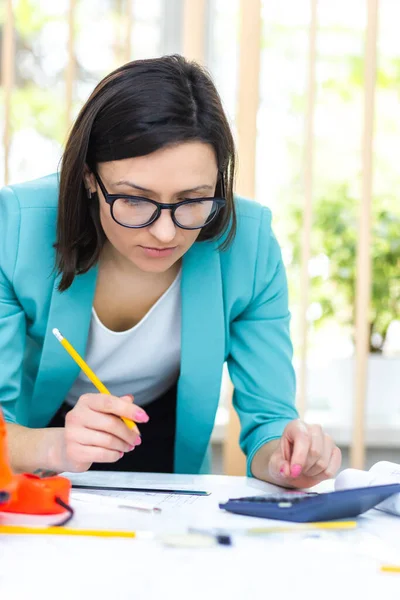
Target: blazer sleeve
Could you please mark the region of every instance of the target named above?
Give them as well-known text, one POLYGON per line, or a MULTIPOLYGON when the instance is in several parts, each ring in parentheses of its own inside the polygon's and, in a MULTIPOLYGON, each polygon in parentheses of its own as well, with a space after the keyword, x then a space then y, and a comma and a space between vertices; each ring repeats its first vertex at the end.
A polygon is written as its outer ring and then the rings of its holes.
POLYGON ((252 476, 250 468, 253 457, 260 447, 266 443, 281 436, 287 424, 298 416, 295 406, 295 375, 292 363, 293 353, 289 330, 290 318, 286 275, 279 246, 271 230, 271 212, 263 207, 260 227, 254 281, 254 288, 252 300, 243 312, 231 323, 231 341, 228 368, 234 387, 233 405, 238 414, 241 424, 240 445, 247 458, 247 475, 252 476))
POLYGON ((16 404, 21 393, 22 367, 26 337, 26 322, 24 312, 16 296, 13 286, 13 280, 17 257, 17 251, 19 242, 20 222, 20 209, 17 197, 10 188, 3 188, 0 192, 0 406, 7 422, 16 422, 16 404))

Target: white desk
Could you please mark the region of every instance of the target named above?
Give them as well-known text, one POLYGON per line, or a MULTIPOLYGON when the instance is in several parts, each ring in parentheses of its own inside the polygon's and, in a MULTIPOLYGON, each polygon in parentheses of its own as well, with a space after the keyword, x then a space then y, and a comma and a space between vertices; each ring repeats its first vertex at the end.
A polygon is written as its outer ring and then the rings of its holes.
MULTIPOLYGON (((359 519, 358 530, 343 532, 323 532, 320 538, 297 533, 253 538, 239 532, 233 535, 233 547, 218 546, 200 549, 167 548, 156 539, 117 539, 40 536, 0 536, 0 600, 59 600, 68 599, 147 600, 191 598, 196 600, 272 598, 276 594, 281 599, 352 599, 397 600, 400 596, 400 575, 380 574, 379 565, 383 562, 400 561, 400 519, 375 511, 359 519)), ((182 532, 189 526, 206 528, 215 525, 235 531, 249 527, 270 525, 274 522, 224 513, 218 507, 218 503, 232 497, 271 490, 272 486, 250 479, 238 477, 206 476, 112 474, 92 472, 73 476, 74 482, 128 486, 188 487, 211 491, 211 496, 184 501, 184 497, 170 501, 165 499, 162 514, 149 514, 74 501, 76 513, 70 527, 100 528, 165 532, 182 532)))

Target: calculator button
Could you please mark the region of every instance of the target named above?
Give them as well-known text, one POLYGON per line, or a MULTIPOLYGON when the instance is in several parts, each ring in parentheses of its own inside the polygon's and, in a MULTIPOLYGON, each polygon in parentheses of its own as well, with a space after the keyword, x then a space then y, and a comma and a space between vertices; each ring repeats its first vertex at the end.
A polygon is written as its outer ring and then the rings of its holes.
POLYGON ((269 504, 273 503, 278 504, 281 502, 290 502, 291 505, 296 504, 312 496, 316 496, 319 494, 315 492, 285 492, 277 494, 270 494, 263 496, 257 496, 243 497, 229 500, 232 502, 245 502, 265 504, 269 504))

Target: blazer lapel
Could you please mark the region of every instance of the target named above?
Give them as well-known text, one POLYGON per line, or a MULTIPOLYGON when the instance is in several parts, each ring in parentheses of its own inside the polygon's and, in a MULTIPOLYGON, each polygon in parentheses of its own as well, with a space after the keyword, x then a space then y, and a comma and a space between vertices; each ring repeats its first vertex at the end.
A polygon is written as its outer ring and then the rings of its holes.
POLYGON ((199 471, 207 450, 219 401, 222 372, 225 353, 225 334, 220 259, 216 243, 208 242, 195 243, 184 257, 182 276, 182 327, 181 350, 181 369, 178 388, 175 454, 175 471, 179 473, 195 473, 199 471))
MULTIPOLYGON (((195 244, 184 257, 182 277, 182 318, 181 367, 178 389, 175 454, 175 471, 179 473, 199 473, 207 450, 219 401, 222 372, 225 353, 225 334, 220 260, 216 243, 203 242, 195 244)), ((81 355, 85 354, 97 277, 97 267, 87 273, 76 277, 68 291, 61 293, 57 290, 59 278, 54 283, 45 338, 32 400, 35 408, 29 419, 29 427, 43 427, 49 422, 64 400, 79 372, 79 368, 52 334, 52 328, 58 328, 81 355)))
POLYGON ((53 289, 49 315, 37 379, 35 384, 32 401, 35 407, 29 420, 29 427, 42 427, 48 423, 64 400, 78 374, 80 369, 66 351, 56 339, 52 333, 53 328, 57 328, 83 357, 85 352, 89 329, 97 276, 97 268, 93 268, 85 274, 76 276, 69 289, 61 293, 57 289, 60 280, 57 276, 53 289))

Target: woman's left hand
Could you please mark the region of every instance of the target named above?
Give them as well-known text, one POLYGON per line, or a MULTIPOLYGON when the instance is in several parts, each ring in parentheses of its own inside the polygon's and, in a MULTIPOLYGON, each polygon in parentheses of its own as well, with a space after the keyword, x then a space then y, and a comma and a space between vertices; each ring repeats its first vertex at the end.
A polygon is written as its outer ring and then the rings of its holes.
POLYGON ((341 464, 341 452, 329 435, 325 434, 320 425, 309 425, 300 420, 294 420, 287 425, 280 440, 276 440, 275 447, 269 457, 266 479, 278 485, 286 487, 307 488, 314 486, 324 480, 334 477, 341 464))

